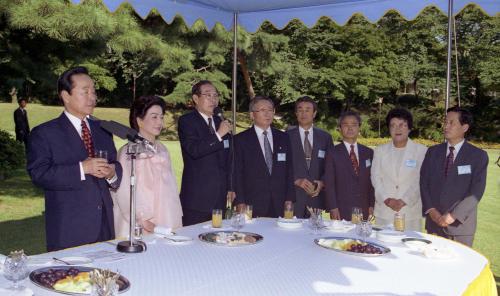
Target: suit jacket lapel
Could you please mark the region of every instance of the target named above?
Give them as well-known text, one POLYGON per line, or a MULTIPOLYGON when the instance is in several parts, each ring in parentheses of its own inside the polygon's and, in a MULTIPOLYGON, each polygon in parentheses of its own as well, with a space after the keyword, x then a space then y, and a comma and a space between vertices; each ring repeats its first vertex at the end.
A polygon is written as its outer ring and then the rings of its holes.
POLYGON ((101 139, 96 135, 99 133, 98 129, 100 129, 100 125, 96 122, 90 119, 88 119, 88 122, 90 127, 91 135, 94 147, 94 149, 97 155, 97 150, 99 150, 101 146, 101 144, 99 140, 101 139))
MULTIPOLYGON (((435 165, 436 171, 437 169, 437 174, 436 174, 439 179, 439 184, 444 184, 442 187, 440 196, 445 192, 444 188, 446 188, 447 184, 451 178, 445 177, 444 173, 446 164, 447 157, 446 154, 447 150, 447 146, 446 142, 441 144, 438 151, 438 155, 437 162, 435 165)), ((453 165, 451 169, 452 171, 453 169, 453 165)))
MULTIPOLYGON (((366 149, 358 143, 358 157, 359 175, 360 175, 363 170, 367 169, 366 165, 367 153, 366 149)), ((354 169, 353 170, 354 172, 354 169)))
MULTIPOLYGON (((75 150, 80 152, 78 153, 87 156, 87 152, 84 145, 83 141, 75 128, 67 116, 63 113, 62 113, 58 119, 59 123, 62 128, 64 132, 68 136, 67 141, 68 139, 68 144, 73 146, 75 150)), ((84 159, 86 158, 85 156, 84 159)))
MULTIPOLYGON (((343 141, 341 141, 340 145, 342 145, 341 148, 342 152, 344 155, 343 159, 345 160, 346 164, 346 165, 349 169, 349 170, 354 177, 357 177, 357 175, 356 175, 353 167, 352 164, 349 153, 350 153, 345 145, 343 141)), ((358 143, 358 155, 360 152, 360 147, 358 143)), ((359 164, 359 160, 358 158, 358 162, 359 164)))
MULTIPOLYGON (((317 148, 321 146, 320 140, 321 142, 321 138, 319 137, 319 133, 317 129, 313 127, 313 141, 312 150, 311 161, 309 170, 313 172, 317 171, 316 170, 319 165, 319 161, 318 157, 319 153, 319 148, 317 148)), ((325 153, 326 155, 326 150, 325 153)))
POLYGON ((461 148, 459 152, 456 156, 454 160, 452 168, 453 172, 458 172, 458 166, 463 165, 468 165, 468 164, 464 162, 466 158, 468 151, 469 147, 469 143, 466 141, 464 141, 464 143, 461 148))
POLYGON ((308 172, 305 157, 305 153, 303 148, 303 144, 300 135, 299 127, 297 125, 297 128, 293 129, 290 133, 290 141, 293 143, 298 143, 298 150, 299 152, 297 156, 294 155, 294 161, 298 161, 298 165, 302 166, 302 168, 304 172, 308 172))

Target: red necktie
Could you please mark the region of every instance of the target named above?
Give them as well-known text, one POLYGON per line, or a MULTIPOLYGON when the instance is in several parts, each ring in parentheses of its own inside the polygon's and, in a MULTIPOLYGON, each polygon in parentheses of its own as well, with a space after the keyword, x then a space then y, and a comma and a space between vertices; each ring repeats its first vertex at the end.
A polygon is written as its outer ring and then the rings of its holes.
POLYGON ((447 177, 448 173, 452 166, 454 161, 454 149, 456 149, 452 146, 450 146, 449 149, 450 152, 449 153, 446 160, 445 173, 445 177, 447 177))
POLYGON ((83 119, 81 123, 82 131, 82 139, 84 143, 84 145, 89 157, 95 157, 94 145, 93 144, 92 139, 89 128, 84 120, 83 119))
POLYGON ((350 147, 350 152, 349 156, 355 173, 357 175, 359 175, 359 166, 354 149, 354 145, 351 144, 350 147))

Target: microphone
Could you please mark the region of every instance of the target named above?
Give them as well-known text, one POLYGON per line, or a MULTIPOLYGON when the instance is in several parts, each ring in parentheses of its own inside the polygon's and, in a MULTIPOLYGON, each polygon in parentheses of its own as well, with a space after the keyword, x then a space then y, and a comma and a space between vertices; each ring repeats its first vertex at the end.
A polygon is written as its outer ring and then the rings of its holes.
POLYGON ((225 120, 225 117, 224 117, 222 109, 218 106, 214 108, 213 113, 217 116, 223 121, 225 120))
POLYGON ((123 139, 126 139, 131 142, 138 144, 143 144, 148 151, 156 152, 156 148, 146 139, 140 136, 137 131, 124 125, 114 121, 101 120, 93 116, 89 117, 94 120, 99 120, 101 128, 112 134, 117 136, 123 139))
MULTIPOLYGON (((225 121, 226 120, 223 114, 223 110, 218 106, 214 108, 213 113, 215 115, 221 119, 221 121, 225 121)), ((228 135, 232 135, 233 131, 229 131, 228 135)))

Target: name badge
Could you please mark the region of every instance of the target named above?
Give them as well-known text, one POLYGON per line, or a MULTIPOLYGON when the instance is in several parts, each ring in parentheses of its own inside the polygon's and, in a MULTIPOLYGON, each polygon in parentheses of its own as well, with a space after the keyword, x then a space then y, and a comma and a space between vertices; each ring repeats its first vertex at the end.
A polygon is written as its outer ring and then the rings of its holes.
POLYGON ((286 161, 286 153, 278 153, 277 156, 277 160, 280 161, 286 161))
POLYGON ((368 169, 371 165, 371 159, 366 159, 365 162, 366 169, 367 167, 368 169))
POLYGON ((230 148, 229 147, 229 140, 228 139, 224 139, 223 141, 224 149, 230 148))
POLYGON ((467 174, 471 174, 471 165, 462 165, 464 166, 459 166, 457 167, 458 171, 458 174, 461 175, 467 174))
POLYGON ((323 150, 318 150, 318 158, 325 158, 325 151, 323 150))
POLYGON ((406 167, 413 168, 415 168, 417 163, 416 164, 416 160, 411 159, 407 159, 405 162, 406 167))

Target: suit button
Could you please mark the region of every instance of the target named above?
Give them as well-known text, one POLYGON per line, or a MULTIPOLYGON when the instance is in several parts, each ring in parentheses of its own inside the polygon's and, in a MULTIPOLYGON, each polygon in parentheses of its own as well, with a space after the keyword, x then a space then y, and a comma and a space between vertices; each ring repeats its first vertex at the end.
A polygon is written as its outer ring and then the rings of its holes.
POLYGON ((399 187, 400 186, 396 185, 396 189, 399 189, 399 187))
POLYGON ((98 205, 97 208, 98 210, 102 210, 102 205, 98 205))

